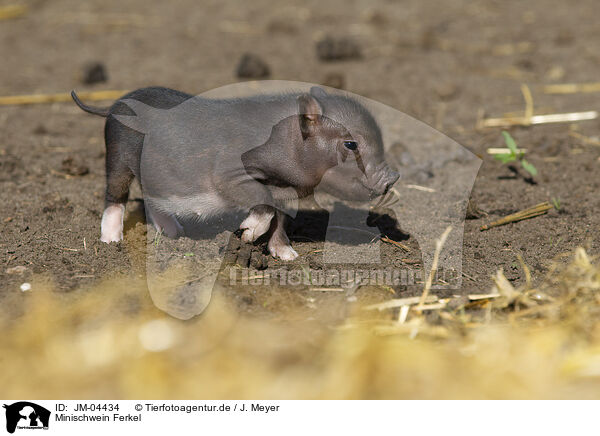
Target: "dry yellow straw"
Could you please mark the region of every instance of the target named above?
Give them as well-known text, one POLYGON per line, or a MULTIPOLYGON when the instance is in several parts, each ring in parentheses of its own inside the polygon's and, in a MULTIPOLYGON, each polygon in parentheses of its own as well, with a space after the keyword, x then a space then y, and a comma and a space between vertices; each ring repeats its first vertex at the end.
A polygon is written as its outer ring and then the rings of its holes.
POLYGON ((547 94, 566 94, 583 93, 587 93, 600 92, 600 82, 593 82, 595 83, 572 84, 562 84, 548 85, 543 88, 543 92, 547 94))
MULTIPOLYGON (((510 154, 511 150, 508 148, 487 148, 486 152, 491 155, 506 154, 510 154)), ((517 148, 516 154, 523 154, 527 153, 527 149, 521 148, 517 148)))
POLYGON ((432 264, 431 269, 426 281, 422 295, 421 295, 419 303, 416 309, 417 311, 421 311, 423 306, 425 303, 432 285, 433 279, 436 272, 439 260, 439 256, 448 236, 452 229, 452 226, 448 226, 438 240, 436 240, 436 247, 432 264))
MULTIPOLYGON (((377 310, 381 311, 387 309, 397 308, 398 307, 415 305, 421 301, 421 296, 414 297, 409 297, 389 300, 381 303, 374 304, 367 306, 363 307, 363 310, 377 310)), ((427 296, 424 302, 429 303, 437 302, 439 297, 433 296, 427 296)))
POLYGON ((546 213, 554 207, 548 202, 544 202, 524 210, 507 216, 487 225, 483 225, 480 229, 482 231, 487 230, 491 228, 501 226, 512 222, 516 222, 527 219, 535 217, 546 213))
MULTIPOLYGON (((42 94, 24 95, 0 97, 0 106, 5 105, 19 105, 62 102, 68 102, 72 100, 70 93, 59 93, 57 94, 42 94)), ((77 95, 82 99, 92 101, 111 100, 118 99, 129 91, 119 90, 107 90, 105 91, 82 92, 77 95)))
POLYGON ((558 113, 554 114, 532 116, 531 118, 523 117, 491 118, 482 120, 480 126, 481 127, 499 127, 522 126, 526 126, 540 124, 544 124, 566 122, 571 122, 591 120, 598 118, 599 114, 597 111, 586 111, 584 112, 558 113))
POLYGON ((600 146, 600 140, 594 137, 588 137, 577 132, 571 131, 570 133, 569 131, 569 136, 573 137, 581 141, 582 143, 596 146, 600 146))
POLYGON ((20 5, 14 4, 16 5, 9 5, 0 7, 0 20, 17 18, 27 13, 28 9, 26 5, 20 5))
POLYGON ((409 252, 412 250, 404 244, 403 244, 397 241, 395 241, 385 236, 380 238, 383 242, 389 243, 398 247, 402 249, 407 252, 409 252))
POLYGON ((533 117, 533 98, 531 92, 529 88, 526 84, 521 84, 521 91, 525 100, 526 104, 525 113, 525 118, 530 119, 534 118, 533 117))
POLYGON ((521 90, 526 104, 524 116, 481 119, 478 120, 477 128, 494 127, 527 126, 539 124, 543 124, 565 122, 573 122, 597 119, 600 114, 596 111, 575 112, 567 113, 559 113, 543 115, 533 115, 534 110, 532 94, 529 88, 526 84, 521 84, 521 90))

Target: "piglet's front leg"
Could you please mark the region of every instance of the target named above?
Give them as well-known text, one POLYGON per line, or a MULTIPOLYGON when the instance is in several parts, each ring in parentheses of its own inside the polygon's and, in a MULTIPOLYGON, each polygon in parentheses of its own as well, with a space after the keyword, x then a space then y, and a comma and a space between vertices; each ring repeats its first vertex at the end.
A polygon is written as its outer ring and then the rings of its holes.
POLYGON ((249 215, 240 225, 240 227, 243 231, 241 238, 243 242, 248 243, 256 241, 261 236, 267 232, 271 226, 271 222, 275 214, 274 208, 266 205, 260 205, 252 208, 249 215))
MULTIPOLYGON (((291 247, 284 228, 285 214, 274 207, 274 202, 270 193, 263 184, 258 182, 247 174, 232 172, 224 179, 228 180, 226 196, 240 206, 247 207, 251 204, 249 216, 239 225, 243 232, 241 237, 242 241, 248 243, 256 241, 262 235, 269 232, 268 249, 273 256, 284 260, 294 260, 298 255, 291 247)), ((261 175, 255 171, 251 174, 259 179, 261 175)))
POLYGON ((291 261, 298 257, 298 254, 291 246, 284 227, 285 221, 285 214, 278 210, 276 210, 274 219, 272 225, 270 238, 268 244, 268 248, 271 255, 276 258, 279 258, 286 261, 291 261))

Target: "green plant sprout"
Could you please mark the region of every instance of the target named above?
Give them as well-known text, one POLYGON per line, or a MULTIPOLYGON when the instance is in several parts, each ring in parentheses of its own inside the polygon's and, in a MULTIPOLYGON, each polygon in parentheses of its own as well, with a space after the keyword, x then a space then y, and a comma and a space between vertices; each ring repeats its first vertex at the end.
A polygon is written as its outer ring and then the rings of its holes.
POLYGON ((502 132, 506 145, 510 151, 509 153, 496 154, 494 158, 500 161, 504 164, 515 161, 519 161, 524 170, 528 172, 532 176, 536 176, 538 172, 536 168, 524 158, 524 153, 518 150, 517 145, 515 141, 510 134, 506 131, 502 131, 502 132))

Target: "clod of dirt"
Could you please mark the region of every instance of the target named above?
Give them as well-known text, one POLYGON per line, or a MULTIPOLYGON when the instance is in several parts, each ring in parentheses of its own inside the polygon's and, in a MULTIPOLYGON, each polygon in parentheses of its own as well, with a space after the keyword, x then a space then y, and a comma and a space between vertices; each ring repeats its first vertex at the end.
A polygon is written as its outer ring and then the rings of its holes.
POLYGON ((57 199, 51 200, 42 207, 42 212, 46 214, 50 214, 59 211, 64 212, 62 211, 72 212, 72 206, 69 205, 69 200, 66 198, 61 198, 57 199))
POLYGON ((98 62, 93 62, 84 66, 82 79, 82 83, 87 84, 105 83, 108 79, 108 75, 105 67, 102 63, 98 62))
POLYGON ((24 167, 21 159, 17 157, 10 154, 0 155, 0 181, 16 180, 20 176, 23 171, 24 167))
POLYGON ((36 128, 32 131, 33 134, 38 135, 47 135, 49 132, 46 127, 42 124, 38 124, 36 128))
POLYGON ((561 138, 548 138, 545 136, 538 141, 536 141, 536 146, 540 153, 546 156, 553 157, 558 156, 562 154, 566 154, 569 150, 569 145, 567 141, 561 138))
POLYGON ((522 58, 515 61, 515 66, 521 69, 528 71, 533 71, 535 66, 533 60, 530 58, 522 58))
POLYGON ((467 206, 466 215, 466 219, 470 220, 482 218, 482 217, 487 216, 487 213, 479 208, 475 201, 471 199, 469 199, 467 206))
POLYGON ((334 88, 341 89, 345 89, 345 77, 342 73, 334 72, 335 73, 330 73, 326 75, 322 83, 322 85, 334 88))
POLYGON ((232 234, 230 238, 228 245, 224 251, 223 260, 223 265, 232 265, 236 264, 237 259, 238 255, 238 251, 241 247, 241 243, 239 235, 232 234))
POLYGON ((81 176, 85 175, 89 173, 89 167, 75 161, 74 157, 66 157, 62 162, 61 168, 62 172, 72 176, 81 176))
POLYGON ((439 39, 434 29, 432 28, 424 30, 421 36, 421 47, 423 51, 429 51, 434 49, 438 47, 439 43, 439 39))
POLYGON ((267 32, 271 33, 290 34, 294 34, 298 32, 298 28, 291 22, 287 19, 275 19, 268 24, 267 28, 267 32))
POLYGON ((384 26, 388 24, 388 20, 387 16, 383 13, 378 11, 369 11, 365 16, 365 21, 374 26, 381 27, 379 26, 384 26))
POLYGON ((268 77, 270 74, 270 69, 266 62, 256 55, 247 53, 242 56, 236 70, 236 74, 238 78, 259 79, 268 77))
POLYGON ((236 263, 243 268, 247 268, 249 266, 252 253, 252 246, 248 244, 242 244, 238 252, 237 260, 236 263))
POLYGON ((574 42, 575 38, 573 34, 569 30, 565 29, 560 29, 562 30, 558 31, 555 37, 554 41, 556 45, 561 46, 566 46, 570 45, 574 42))
POLYGON ((414 157, 408 150, 406 146, 400 142, 395 142, 390 148, 389 154, 395 163, 400 166, 403 180, 419 184, 425 183, 435 176, 432 167, 432 166, 441 167, 443 163, 442 159, 438 159, 438 163, 434 161, 418 164, 414 157))
POLYGON ((357 59, 362 57, 361 51, 359 45, 354 41, 348 38, 335 38, 328 36, 318 42, 316 48, 318 58, 323 61, 333 61, 357 59))
POLYGON ((265 255, 257 251, 253 251, 251 254, 250 262, 250 266, 258 270, 263 270, 267 268, 268 266, 268 257, 265 255))
POLYGON ((459 89, 457 85, 453 83, 449 82, 443 82, 437 84, 434 89, 439 98, 444 101, 448 101, 453 99, 459 94, 459 89))

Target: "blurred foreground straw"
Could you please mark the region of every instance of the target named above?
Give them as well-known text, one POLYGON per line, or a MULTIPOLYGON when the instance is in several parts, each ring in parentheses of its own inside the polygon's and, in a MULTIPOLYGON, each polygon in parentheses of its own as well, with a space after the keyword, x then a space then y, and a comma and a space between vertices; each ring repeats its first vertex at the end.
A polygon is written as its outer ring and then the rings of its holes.
MULTIPOLYGON (((8 96, 0 97, 0 106, 11 105, 18 105, 37 104, 61 102, 70 102, 72 99, 70 93, 58 93, 56 94, 36 94, 26 95, 8 96)), ((94 101, 111 100, 118 99, 129 91, 123 90, 106 90, 104 91, 100 91, 84 92, 78 93, 79 97, 84 100, 94 101)))
MULTIPOLYGON (((6 398, 154 398, 187 399, 236 398, 247 399, 557 399, 600 398, 600 264, 580 247, 563 262, 551 262, 546 278, 536 284, 511 282, 498 270, 491 290, 484 284, 488 294, 438 299, 438 303, 426 303, 420 315, 414 306, 420 297, 407 297, 379 310, 361 310, 354 302, 344 317, 332 321, 298 307, 299 312, 284 312, 274 307, 276 317, 254 316, 231 304, 234 297, 216 293, 208 309, 199 318, 182 323, 158 311, 149 297, 144 276, 115 276, 67 296, 44 277, 33 277, 27 293, 9 285, 0 306, 2 366, 0 385, 6 398)), ((327 296, 346 301, 345 293, 327 296)), ((320 306, 327 312, 336 306, 320 306)), ((434 301, 437 297, 431 294, 426 301, 434 301)), ((373 302, 369 297, 358 304, 373 302)))
POLYGON ((14 4, 12 5, 0 6, 0 20, 6 20, 20 17, 26 14, 28 10, 27 6, 25 5, 14 4))

